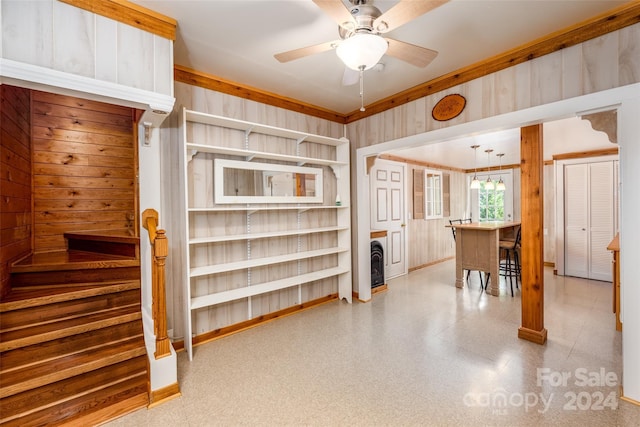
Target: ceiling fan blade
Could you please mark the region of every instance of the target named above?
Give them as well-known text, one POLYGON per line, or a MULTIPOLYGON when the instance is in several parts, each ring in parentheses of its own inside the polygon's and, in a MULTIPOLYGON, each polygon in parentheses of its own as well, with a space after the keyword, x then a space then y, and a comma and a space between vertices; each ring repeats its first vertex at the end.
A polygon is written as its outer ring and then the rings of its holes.
POLYGON ((341 0, 313 0, 313 2, 332 18, 338 25, 348 30, 353 30, 355 27, 355 22, 349 10, 341 0))
POLYGON ((434 60, 438 53, 436 51, 418 46, 408 43, 389 38, 385 38, 389 45, 386 54, 397 58, 421 68, 425 67, 434 60))
POLYGON ((296 49, 276 54, 274 56, 279 62, 283 63, 298 59, 304 57, 323 52, 333 49, 338 45, 339 41, 331 41, 315 45, 296 49))
POLYGON ((431 10, 436 8, 449 1, 449 0, 418 1, 414 0, 402 0, 380 16, 373 22, 373 29, 381 33, 385 33, 401 26, 431 10))
POLYGON ((348 67, 345 67, 345 70, 343 75, 342 84, 344 86, 350 86, 355 84, 359 82, 360 74, 359 70, 354 70, 348 67))

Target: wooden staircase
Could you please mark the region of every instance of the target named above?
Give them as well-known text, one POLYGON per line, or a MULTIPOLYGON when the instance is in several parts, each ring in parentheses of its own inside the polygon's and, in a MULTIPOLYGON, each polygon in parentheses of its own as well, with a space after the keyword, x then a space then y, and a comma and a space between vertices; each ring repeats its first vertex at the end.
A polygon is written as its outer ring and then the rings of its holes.
POLYGON ((69 251, 33 255, 13 265, 11 275, 12 291, 0 303, 0 426, 64 425, 95 425, 148 405, 149 400, 147 355, 143 335, 140 296, 139 240, 121 234, 67 234, 69 251))

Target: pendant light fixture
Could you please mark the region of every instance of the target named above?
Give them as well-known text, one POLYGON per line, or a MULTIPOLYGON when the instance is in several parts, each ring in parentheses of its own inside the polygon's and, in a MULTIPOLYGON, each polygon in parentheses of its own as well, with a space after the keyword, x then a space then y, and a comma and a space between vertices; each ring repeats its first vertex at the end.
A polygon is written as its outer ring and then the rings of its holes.
POLYGON ((474 149, 474 176, 472 180, 470 185, 470 189, 479 189, 480 187, 480 182, 477 177, 477 149, 480 145, 472 145, 471 148, 474 149))
POLYGON ((492 149, 488 149, 484 151, 487 153, 488 159, 488 167, 489 175, 485 183, 485 184, 484 188, 488 190, 493 190, 495 187, 493 181, 491 180, 490 173, 490 167, 491 169, 490 162, 490 155, 493 150, 492 149))
POLYGON ((499 191, 505 191, 506 187, 504 182, 502 178, 501 171, 502 158, 504 155, 504 153, 500 153, 496 155, 499 157, 499 171, 500 175, 499 176, 499 180, 496 184, 496 190, 499 191))

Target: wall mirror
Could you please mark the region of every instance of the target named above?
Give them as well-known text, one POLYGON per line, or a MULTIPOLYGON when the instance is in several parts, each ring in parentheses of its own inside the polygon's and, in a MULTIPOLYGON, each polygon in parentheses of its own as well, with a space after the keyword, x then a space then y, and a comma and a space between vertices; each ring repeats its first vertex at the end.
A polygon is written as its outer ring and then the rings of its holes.
POLYGON ((319 168, 249 162, 224 159, 214 159, 214 199, 216 203, 323 203, 323 170, 319 168))

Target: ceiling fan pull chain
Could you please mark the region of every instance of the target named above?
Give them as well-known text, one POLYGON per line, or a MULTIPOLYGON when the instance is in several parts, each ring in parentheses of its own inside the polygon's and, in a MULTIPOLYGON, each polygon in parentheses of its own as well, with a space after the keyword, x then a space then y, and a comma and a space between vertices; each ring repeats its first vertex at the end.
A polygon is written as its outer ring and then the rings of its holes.
POLYGON ((359 77, 360 83, 360 90, 361 106, 360 111, 365 111, 364 102, 364 66, 361 66, 359 72, 360 70, 360 79, 359 77))

